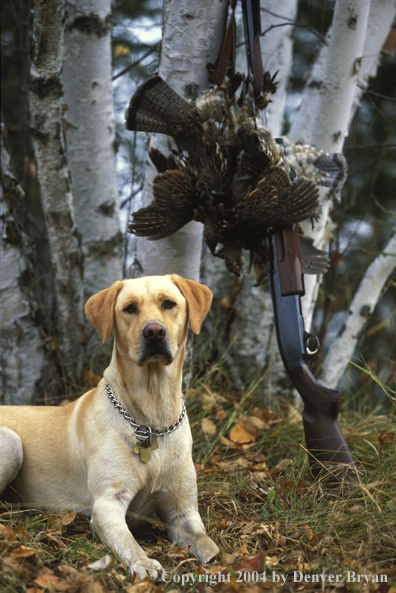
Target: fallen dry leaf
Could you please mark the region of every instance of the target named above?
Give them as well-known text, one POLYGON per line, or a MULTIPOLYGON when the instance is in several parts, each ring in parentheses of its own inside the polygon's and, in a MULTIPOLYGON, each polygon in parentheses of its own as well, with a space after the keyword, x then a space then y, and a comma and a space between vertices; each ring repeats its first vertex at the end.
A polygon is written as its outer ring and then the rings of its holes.
POLYGON ((243 544, 238 550, 238 554, 241 556, 248 556, 249 554, 249 552, 247 548, 246 544, 243 544))
POLYGON ((91 580, 85 585, 84 589, 84 593, 106 593, 107 588, 106 590, 103 586, 99 580, 91 580))
POLYGON ((201 401, 202 409, 206 412, 211 412, 214 407, 215 407, 216 403, 214 394, 211 392, 209 393, 202 393, 201 396, 201 401))
POLYGON ((217 430, 216 426, 213 421, 208 418, 203 418, 201 422, 201 427, 202 431, 207 439, 211 440, 216 434, 217 430))
POLYGON ((8 527, 4 525, 0 524, 0 540, 4 540, 10 542, 17 541, 17 537, 14 531, 8 527))
POLYGON ((172 550, 168 552, 168 556, 174 559, 179 560, 183 560, 189 557, 189 550, 190 546, 185 546, 187 547, 176 547, 172 549, 172 550))
POLYGON ((235 469, 240 468, 247 468, 249 465, 249 461, 244 457, 239 457, 239 458, 223 461, 219 461, 215 464, 219 467, 225 472, 233 472, 235 469))
POLYGON ((27 540, 32 541, 34 538, 25 528, 17 526, 13 526, 13 531, 20 533, 24 536, 27 540))
POLYGON ((245 457, 252 463, 261 463, 266 461, 266 457, 265 456, 261 451, 253 450, 249 450, 245 453, 245 457))
POLYGON ((305 487, 304 483, 300 478, 297 482, 293 481, 289 481, 285 482, 284 486, 287 491, 294 491, 297 493, 301 492, 305 487))
POLYGON ((223 563, 224 564, 228 566, 232 565, 235 562, 239 555, 239 552, 240 551, 236 550, 230 554, 227 554, 227 553, 223 551, 221 555, 221 559, 223 563))
POLYGON ((279 564, 278 559, 276 556, 266 556, 265 561, 265 567, 272 568, 278 565, 279 564))
POLYGON ((150 580, 147 578, 138 583, 129 585, 125 588, 125 593, 163 593, 164 589, 156 585, 150 580))
POLYGON ((255 572, 253 571, 262 572, 264 564, 264 559, 266 555, 266 551, 262 551, 254 557, 248 560, 244 561, 239 564, 235 565, 232 567, 234 571, 240 571, 255 572))
POLYGON ((66 580, 60 580, 54 573, 51 569, 45 567, 39 571, 38 575, 34 581, 38 586, 44 589, 54 590, 58 592, 66 592, 70 590, 70 582, 66 580))
POLYGON ((43 574, 36 578, 34 582, 39 586, 45 589, 57 589, 58 581, 59 583, 59 578, 54 575, 43 574))
MULTIPOLYGON (((4 572, 5 573, 15 573, 17 574, 22 573, 26 574, 26 563, 24 558, 15 558, 7 557, 9 558, 0 559, 0 574, 4 572)), ((32 556, 31 558, 36 559, 32 556)))
MULTIPOLYGON (((43 536, 39 538, 40 545, 41 544, 45 543, 44 544, 50 547, 51 549, 56 550, 63 549, 67 548, 67 544, 66 544, 55 534, 48 531, 47 532, 43 534, 43 536)), ((55 533, 59 533, 61 532, 57 532, 55 533)))
POLYGON ((83 570, 87 570, 87 569, 95 571, 98 570, 103 570, 107 569, 111 566, 112 560, 112 556, 108 554, 98 560, 83 567, 83 570))
POLYGON ((304 526, 305 531, 305 535, 310 542, 314 537, 314 533, 312 529, 307 525, 304 526))
POLYGON ((266 469, 267 465, 265 461, 260 463, 252 465, 249 466, 249 469, 254 471, 257 472, 261 472, 266 469))
POLYGON ((42 550, 37 549, 37 550, 30 547, 21 545, 11 551, 10 556, 19 558, 33 556, 37 554, 35 553, 40 553, 42 550))
POLYGON ((290 463, 290 459, 281 459, 277 464, 277 465, 269 470, 271 473, 278 474, 283 472, 290 463))
POLYGON ((243 424, 240 423, 233 427, 230 433, 230 439, 235 443, 242 444, 254 442, 256 438, 254 435, 247 431, 243 424))
POLYGON ((270 424, 278 421, 278 416, 273 411, 266 409, 262 409, 258 407, 254 407, 250 415, 258 418, 266 423, 270 424))
POLYGON ((63 526, 66 526, 70 524, 75 520, 76 516, 75 512, 69 511, 66 514, 61 517, 60 521, 63 526))
POLYGON ((227 529, 232 523, 232 521, 230 521, 220 520, 218 523, 219 528, 223 530, 223 529, 227 529))
POLYGON ((249 418, 243 418, 243 424, 246 430, 250 433, 256 436, 260 435, 262 431, 265 431, 269 429, 269 424, 265 422, 259 418, 254 416, 250 416, 249 418))

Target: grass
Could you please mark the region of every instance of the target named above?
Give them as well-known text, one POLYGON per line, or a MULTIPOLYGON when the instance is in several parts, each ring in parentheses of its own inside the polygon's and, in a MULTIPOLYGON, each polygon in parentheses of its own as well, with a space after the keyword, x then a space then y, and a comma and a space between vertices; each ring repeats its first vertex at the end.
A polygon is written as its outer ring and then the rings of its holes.
POLYGON ((16 510, 6 506, 0 509, 0 593, 63 591, 72 593, 133 592, 139 593, 177 590, 188 591, 246 591, 267 589, 287 591, 380 591, 386 593, 396 587, 396 434, 393 410, 387 416, 378 409, 371 413, 344 412, 339 422, 364 478, 364 484, 342 495, 311 480, 305 451, 301 418, 295 409, 289 409, 280 415, 261 409, 261 391, 255 384, 240 394, 224 381, 224 372, 218 367, 189 385, 187 396, 187 404, 194 440, 193 455, 197 470, 200 510, 209 535, 218 543, 222 553, 215 563, 203 569, 189 551, 171 545, 159 520, 155 519, 136 535, 139 543, 164 566, 169 584, 159 580, 156 585, 131 580, 124 565, 118 561, 93 532, 86 517, 65 511, 57 515, 45 513, 39 510, 16 510), (96 571, 83 568, 107 556, 108 564, 96 571), (383 582, 372 583, 373 578, 383 582))

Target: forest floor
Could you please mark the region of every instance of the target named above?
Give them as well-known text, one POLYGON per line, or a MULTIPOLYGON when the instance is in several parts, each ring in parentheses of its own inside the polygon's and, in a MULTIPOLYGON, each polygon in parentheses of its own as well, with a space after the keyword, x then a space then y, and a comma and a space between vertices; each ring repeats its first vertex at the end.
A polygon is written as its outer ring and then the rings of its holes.
POLYGON ((155 583, 130 579, 125 564, 120 562, 92 531, 88 517, 65 510, 59 514, 0 506, 0 593, 45 593, 50 591, 72 593, 102 593, 106 592, 151 593, 169 591, 225 592, 262 591, 319 591, 396 593, 396 433, 394 413, 366 412, 341 414, 340 423, 349 446, 361 470, 364 482, 348 492, 327 489, 310 477, 300 414, 293 407, 278 415, 260 408, 261 391, 253 386, 241 394, 230 388, 220 390, 212 380, 200 380, 186 391, 186 402, 194 439, 193 455, 198 476, 199 506, 208 533, 220 547, 220 556, 213 562, 203 568, 187 549, 171 545, 159 520, 155 519, 136 535, 138 541, 150 556, 158 560, 167 572, 155 583))

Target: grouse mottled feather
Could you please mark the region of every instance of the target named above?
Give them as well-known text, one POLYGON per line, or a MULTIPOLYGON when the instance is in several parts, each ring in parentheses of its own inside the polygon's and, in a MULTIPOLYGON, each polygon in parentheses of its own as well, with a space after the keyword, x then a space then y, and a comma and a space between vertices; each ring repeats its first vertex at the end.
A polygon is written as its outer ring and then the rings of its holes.
POLYGON ((133 219, 128 226, 128 231, 132 234, 152 240, 157 240, 165 238, 171 235, 184 226, 188 222, 183 212, 169 214, 171 213, 162 210, 153 203, 148 206, 140 209, 133 213, 133 219))
POLYGON ((132 131, 145 131, 151 133, 162 133, 181 140, 191 134, 196 134, 201 125, 202 121, 196 109, 179 95, 159 76, 153 76, 140 85, 131 99, 128 107, 125 112, 126 128, 132 131))
MULTIPOLYGON (((289 144, 280 146, 269 129, 255 121, 251 116, 249 95, 237 103, 224 89, 214 89, 194 105, 184 100, 159 77, 155 76, 142 84, 132 98, 126 113, 126 129, 162 133, 172 137, 176 147, 168 157, 154 147, 150 151, 150 157, 158 172, 153 181, 153 203, 134 213, 128 230, 133 234, 155 240, 168 237, 193 219, 204 224, 204 239, 213 254, 223 259, 228 270, 236 275, 240 275, 243 261, 242 250, 249 250, 251 263, 258 284, 262 284, 266 276, 266 263, 265 240, 268 230, 275 225, 298 223, 316 216, 319 194, 317 184, 338 188, 345 178, 346 164, 343 155, 329 155, 321 151, 289 144)), ((315 248, 311 239, 301 237, 303 268, 304 273, 323 273, 329 265, 327 254, 315 248)))
POLYGON ((316 212, 318 205, 319 191, 316 184, 310 180, 300 179, 291 184, 287 173, 280 167, 269 167, 258 182, 251 186, 244 196, 233 196, 234 206, 234 214, 237 220, 246 222, 253 226, 264 226, 268 227, 277 224, 290 224, 302 221, 316 216, 316 212))

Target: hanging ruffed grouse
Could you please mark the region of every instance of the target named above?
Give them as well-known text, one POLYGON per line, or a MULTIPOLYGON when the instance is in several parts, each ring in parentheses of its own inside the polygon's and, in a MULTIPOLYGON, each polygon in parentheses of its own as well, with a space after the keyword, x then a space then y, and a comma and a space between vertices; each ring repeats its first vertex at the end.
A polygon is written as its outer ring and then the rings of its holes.
MULTIPOLYGON (((153 179, 153 203, 133 213, 128 229, 133 234, 155 240, 167 237, 192 220, 204 223, 204 239, 212 253, 224 259, 227 267, 233 273, 239 275, 242 265, 242 249, 250 250, 258 284, 264 280, 265 260, 265 238, 267 229, 277 224, 289 224, 315 218, 319 193, 317 185, 324 179, 327 186, 332 155, 321 153, 311 158, 311 167, 317 174, 314 180, 306 178, 300 151, 291 145, 285 146, 275 141, 269 129, 246 116, 246 100, 236 101, 234 94, 239 82, 231 81, 233 92, 216 88, 194 105, 184 100, 157 75, 142 83, 133 96, 125 114, 127 129, 165 134, 173 138, 177 147, 168 157, 156 149, 151 149, 149 155, 158 172, 153 179)), ((321 273, 328 267, 327 255, 313 247, 311 240, 302 237, 303 264, 305 273, 321 273)))

